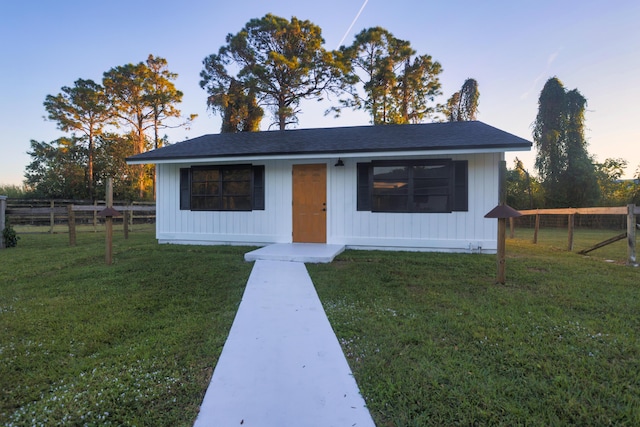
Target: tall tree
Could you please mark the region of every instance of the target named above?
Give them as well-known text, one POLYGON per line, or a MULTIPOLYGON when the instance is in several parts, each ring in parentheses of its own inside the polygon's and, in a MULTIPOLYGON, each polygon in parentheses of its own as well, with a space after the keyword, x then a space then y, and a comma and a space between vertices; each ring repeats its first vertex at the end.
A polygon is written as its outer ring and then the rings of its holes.
POLYGON ((344 79, 350 97, 340 100, 341 106, 331 109, 339 114, 343 107, 367 110, 371 116, 371 120, 374 125, 391 124, 418 123, 434 112, 436 108, 428 106, 440 92, 441 86, 438 77, 442 70, 441 66, 428 55, 415 56, 416 52, 411 47, 409 42, 395 37, 386 28, 374 27, 360 31, 351 46, 341 48, 340 58, 346 65, 348 72, 344 79))
MULTIPOLYGON (((113 178, 113 191, 114 197, 123 200, 136 200, 138 197, 138 184, 136 178, 136 166, 127 164, 125 159, 132 151, 136 138, 135 134, 130 133, 124 134, 106 133, 100 136, 100 148, 97 153, 96 162, 98 169, 98 179, 97 184, 103 195, 106 188, 106 182, 109 177, 113 178)), ((150 181, 152 176, 145 177, 150 181)))
POLYGON ((49 198, 84 198, 89 196, 86 184, 84 167, 86 163, 87 149, 83 145, 79 137, 63 137, 49 143, 31 140, 31 149, 28 153, 32 159, 31 163, 26 167, 25 176, 25 183, 31 188, 38 197, 49 198))
POLYGON ((460 91, 454 93, 447 102, 445 113, 449 122, 458 121, 472 121, 476 120, 480 95, 477 81, 469 77, 464 83, 460 91))
POLYGON ((595 165, 587 150, 587 144, 584 134, 584 114, 587 101, 576 88, 567 92, 565 96, 566 110, 565 150, 566 156, 566 166, 561 178, 565 186, 567 206, 582 207, 595 205, 600 199, 601 194, 598 184, 595 165))
POLYGON ((254 92, 250 90, 248 91, 235 79, 231 79, 228 91, 218 102, 222 110, 222 122, 221 133, 250 132, 259 131, 260 122, 263 116, 263 109, 258 105, 254 92))
POLYGON ((107 101, 103 87, 92 80, 77 79, 72 87, 62 87, 61 92, 55 96, 47 95, 44 104, 49 119, 56 122, 59 129, 66 132, 83 134, 83 140, 87 143, 86 182, 89 196, 94 198, 94 183, 95 179, 94 172, 95 142, 97 137, 101 135, 105 126, 111 122, 110 113, 107 107, 107 101))
MULTIPOLYGON (((141 153, 151 148, 161 146, 161 140, 158 134, 158 129, 170 127, 164 120, 180 117, 180 111, 174 106, 182 101, 182 92, 178 91, 172 81, 178 76, 168 71, 166 59, 149 55, 146 63, 130 64, 115 67, 104 73, 103 78, 103 84, 109 103, 111 114, 122 124, 128 126, 135 137, 132 154, 141 153), (153 139, 149 138, 147 133, 152 128, 154 132, 153 139)), ((144 199, 147 189, 146 176, 151 173, 149 166, 139 165, 138 172, 139 197, 144 199)), ((185 126, 194 116, 192 115, 190 119, 173 127, 185 126)))
POLYGON ((586 99, 576 90, 567 92, 562 83, 556 76, 547 81, 540 94, 538 114, 534 123, 533 137, 538 151, 535 164, 544 188, 546 207, 563 207, 567 206, 580 207, 593 204, 598 201, 597 181, 594 164, 587 152, 584 134, 584 114, 586 99))
POLYGON ((171 125, 166 121, 172 118, 177 119, 181 119, 181 111, 175 106, 182 102, 183 93, 176 88, 173 82, 178 77, 177 73, 173 73, 168 70, 168 64, 166 59, 159 57, 155 57, 150 54, 147 59, 146 63, 148 71, 148 76, 146 80, 146 98, 152 110, 152 118, 154 134, 154 148, 161 148, 163 139, 159 137, 159 129, 188 126, 198 115, 192 114, 187 119, 182 119, 180 123, 171 125))
POLYGON ((229 33, 226 38, 227 44, 219 49, 218 54, 213 54, 204 59, 200 85, 209 94, 208 105, 212 110, 224 112, 224 104, 220 102, 229 91, 232 78, 240 82, 245 89, 254 93, 259 104, 272 108, 278 129, 283 130, 289 125, 297 123, 300 101, 304 99, 320 99, 325 93, 335 93, 342 85, 340 62, 336 60, 335 53, 324 50, 320 27, 308 21, 301 21, 294 17, 289 20, 268 13, 263 18, 250 20, 241 31, 234 35, 229 33), (227 67, 232 64, 238 71, 234 77, 228 72, 227 67))
POLYGON ((564 131, 565 127, 565 88, 558 78, 554 77, 546 82, 540 94, 538 114, 534 123, 533 137, 537 150, 535 164, 545 192, 545 202, 548 207, 555 207, 566 206, 565 194, 562 190, 561 175, 565 167, 564 131))
POLYGON ((596 173, 601 195, 601 204, 605 206, 619 206, 631 203, 633 196, 632 192, 633 188, 625 182, 620 180, 628 164, 627 160, 620 158, 608 158, 602 163, 596 163, 596 173))
POLYGON ((516 157, 514 161, 514 168, 507 170, 506 178, 507 198, 507 204, 516 209, 532 209, 543 204, 542 195, 539 183, 533 178, 525 168, 521 160, 516 157))
MULTIPOLYGON (((112 113, 122 123, 130 126, 131 133, 135 135, 135 142, 132 154, 138 154, 146 151, 151 148, 150 141, 146 134, 147 130, 154 126, 154 112, 150 102, 150 95, 147 91, 149 86, 148 81, 149 72, 146 64, 142 63, 130 64, 115 67, 104 73, 103 82, 110 104, 112 113)), ((146 195, 145 175, 148 165, 138 165, 137 174, 139 197, 144 199, 146 195)))

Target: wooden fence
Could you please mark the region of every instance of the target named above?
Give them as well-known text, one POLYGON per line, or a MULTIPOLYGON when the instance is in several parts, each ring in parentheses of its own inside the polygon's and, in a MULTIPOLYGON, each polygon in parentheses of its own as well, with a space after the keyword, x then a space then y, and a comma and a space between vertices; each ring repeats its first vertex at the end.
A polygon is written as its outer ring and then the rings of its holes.
MULTIPOLYGON (((107 207, 104 201, 87 202, 70 200, 28 200, 16 199, 8 200, 6 196, 0 196, 0 233, 4 228, 7 221, 13 226, 18 225, 32 225, 44 228, 49 233, 54 233, 54 225, 67 225, 71 245, 75 245, 76 225, 81 224, 93 225, 94 231, 97 231, 97 226, 105 220, 98 214, 107 207)), ((120 202, 112 207, 122 214, 122 221, 125 238, 127 238, 131 225, 143 223, 155 223, 155 204, 142 202, 128 204, 120 202)), ((0 249, 4 244, 4 239, 0 237, 0 249)))
MULTIPOLYGON (((573 251, 574 245, 574 232, 576 215, 621 215, 626 216, 626 232, 613 237, 597 244, 578 253, 584 254, 609 244, 627 238, 628 256, 627 264, 635 266, 638 266, 636 255, 636 230, 638 227, 636 221, 636 216, 640 215, 640 207, 630 203, 630 205, 619 207, 601 207, 579 208, 544 209, 524 210, 518 211, 524 216, 535 216, 533 243, 537 243, 541 216, 546 215, 565 215, 567 219, 568 238, 567 247, 568 251, 573 251)), ((512 217, 510 220, 510 229, 511 237, 514 237, 515 222, 512 217)))
MULTIPOLYGON (((92 225, 95 231, 98 225, 104 221, 98 214, 106 207, 106 203, 102 201, 58 200, 33 200, 13 199, 4 201, 4 214, 13 226, 33 226, 47 231, 34 231, 38 233, 44 232, 53 233, 56 225, 69 225, 69 206, 73 206, 74 217, 76 224, 85 224, 92 225)), ((135 202, 131 203, 119 202, 115 208, 124 214, 126 212, 129 225, 136 223, 155 223, 155 204, 146 202, 135 202)))

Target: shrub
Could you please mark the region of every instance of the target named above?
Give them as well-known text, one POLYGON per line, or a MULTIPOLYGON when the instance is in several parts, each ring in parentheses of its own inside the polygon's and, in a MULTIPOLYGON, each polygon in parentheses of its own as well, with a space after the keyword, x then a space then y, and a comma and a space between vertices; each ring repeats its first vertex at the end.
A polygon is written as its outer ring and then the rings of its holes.
POLYGON ((11 247, 16 247, 18 242, 19 238, 11 225, 7 220, 5 227, 2 231, 2 235, 4 246, 8 248, 11 247))

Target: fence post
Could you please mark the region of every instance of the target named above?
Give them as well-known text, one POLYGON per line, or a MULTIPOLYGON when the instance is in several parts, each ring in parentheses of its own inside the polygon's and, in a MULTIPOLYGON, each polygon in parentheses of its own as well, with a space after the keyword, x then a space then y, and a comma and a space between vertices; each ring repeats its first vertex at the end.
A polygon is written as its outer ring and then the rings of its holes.
POLYGON ((68 212, 68 216, 69 238, 69 245, 73 247, 74 246, 76 246, 76 233, 75 214, 73 208, 73 204, 67 206, 68 212))
POLYGON ((537 244, 538 239, 538 235, 540 223, 540 214, 538 213, 536 213, 535 218, 534 235, 533 240, 533 244, 537 244))
POLYGON ((574 214, 569 214, 568 217, 568 251, 573 251, 574 243, 574 214))
POLYGON ((123 213, 123 225, 124 239, 128 239, 129 229, 129 216, 131 211, 127 209, 126 210, 126 206, 125 209, 123 213))
POLYGON ((627 264, 633 266, 638 266, 636 255, 636 225, 635 210, 636 206, 633 204, 629 204, 627 207, 628 211, 627 216, 627 231, 628 253, 628 259, 627 264))
MULTIPOLYGON (((112 264, 112 251, 113 229, 113 221, 112 216, 108 215, 105 218, 106 237, 105 242, 105 262, 108 266, 112 264)), ((106 187, 106 208, 112 208, 113 204, 113 182, 112 178, 107 178, 106 187)))
POLYGON ((97 200, 94 200, 93 220, 93 225, 94 233, 98 232, 97 231, 97 211, 97 200))
POLYGON ((51 210, 50 215, 50 229, 49 233, 52 234, 54 233, 55 217, 54 208, 55 210, 55 201, 53 200, 51 200, 50 206, 51 210))
MULTIPOLYGON (((5 229, 6 223, 6 214, 7 200, 7 196, 2 195, 4 196, 0 196, 0 234, 5 229)), ((5 246, 4 238, 1 234, 0 237, 0 249, 4 248, 5 246)))
POLYGON ((510 232, 510 239, 514 239, 515 235, 515 219, 513 218, 509 218, 510 232))

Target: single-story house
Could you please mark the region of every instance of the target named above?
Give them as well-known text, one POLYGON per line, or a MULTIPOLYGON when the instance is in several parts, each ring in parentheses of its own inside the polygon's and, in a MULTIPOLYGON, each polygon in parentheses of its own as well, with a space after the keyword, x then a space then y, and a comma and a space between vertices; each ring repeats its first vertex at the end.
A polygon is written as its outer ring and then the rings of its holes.
POLYGON ((351 248, 495 253, 497 248, 497 221, 483 218, 498 202, 499 167, 506 151, 531 150, 531 142, 480 122, 464 122, 400 125, 345 127, 205 135, 127 158, 128 164, 156 164, 157 215, 156 236, 160 243, 266 245, 276 243, 302 242, 336 244, 351 248))

